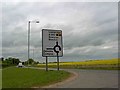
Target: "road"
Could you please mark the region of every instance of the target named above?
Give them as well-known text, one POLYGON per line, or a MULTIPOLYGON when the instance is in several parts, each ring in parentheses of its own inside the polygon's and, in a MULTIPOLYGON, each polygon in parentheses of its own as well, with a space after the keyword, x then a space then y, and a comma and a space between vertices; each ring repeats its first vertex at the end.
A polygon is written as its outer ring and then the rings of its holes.
POLYGON ((77 74, 77 77, 72 80, 68 82, 63 82, 65 83, 59 84, 59 83, 55 85, 51 85, 53 86, 49 88, 118 88, 118 71, 112 70, 88 70, 72 69, 63 69, 70 72, 73 72, 77 74))
MULTIPOLYGON (((69 80, 66 82, 63 81, 63 83, 59 83, 48 86, 44 86, 46 87, 53 88, 118 88, 118 71, 116 70, 89 70, 73 69, 62 69, 69 72, 74 72, 76 75, 77 76, 73 79, 69 80)), ((56 69, 51 69, 54 70, 56 69)), ((43 67, 42 69, 44 69, 43 67)), ((49 70, 51 70, 50 68, 49 70)))

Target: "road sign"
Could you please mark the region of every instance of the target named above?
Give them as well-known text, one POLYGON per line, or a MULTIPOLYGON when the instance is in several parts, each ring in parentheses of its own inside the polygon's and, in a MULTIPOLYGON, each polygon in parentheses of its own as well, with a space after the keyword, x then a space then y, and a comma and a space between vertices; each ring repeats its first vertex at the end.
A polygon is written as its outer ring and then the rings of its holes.
POLYGON ((58 55, 59 56, 63 56, 63 51, 62 36, 62 31, 60 30, 44 29, 42 29, 42 56, 44 57, 48 56, 49 57, 56 57, 58 55))

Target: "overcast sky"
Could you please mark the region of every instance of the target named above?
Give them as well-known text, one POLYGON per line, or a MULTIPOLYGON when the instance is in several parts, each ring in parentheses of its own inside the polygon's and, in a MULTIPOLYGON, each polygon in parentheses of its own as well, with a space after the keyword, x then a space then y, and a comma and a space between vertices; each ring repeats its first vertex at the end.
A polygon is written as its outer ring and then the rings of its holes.
MULTIPOLYGON (((31 20, 39 20, 40 22, 39 24, 31 23, 31 27, 30 52, 30 57, 33 58, 33 48, 34 50, 34 59, 42 62, 46 60, 45 59, 42 55, 42 43, 41 30, 44 28, 57 29, 61 29, 63 32, 63 40, 64 52, 64 56, 59 59, 62 61, 76 61, 92 59, 102 59, 117 58, 118 56, 118 3, 116 2, 13 2, 3 2, 2 5, 2 47, 3 53, 2 51, 2 56, 6 58, 12 56, 10 57, 14 57, 18 58, 23 61, 28 59, 27 58, 27 45, 28 21, 31 20)), ((56 58, 51 58, 50 61, 56 61, 56 58)))

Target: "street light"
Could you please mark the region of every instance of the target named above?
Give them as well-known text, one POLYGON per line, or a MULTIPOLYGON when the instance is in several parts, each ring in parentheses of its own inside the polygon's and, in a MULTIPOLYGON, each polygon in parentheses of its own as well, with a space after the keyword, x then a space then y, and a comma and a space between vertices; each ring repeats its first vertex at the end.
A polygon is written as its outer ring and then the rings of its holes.
POLYGON ((30 50, 30 26, 31 24, 29 23, 39 23, 39 21, 28 21, 28 65, 29 67, 29 62, 30 50))

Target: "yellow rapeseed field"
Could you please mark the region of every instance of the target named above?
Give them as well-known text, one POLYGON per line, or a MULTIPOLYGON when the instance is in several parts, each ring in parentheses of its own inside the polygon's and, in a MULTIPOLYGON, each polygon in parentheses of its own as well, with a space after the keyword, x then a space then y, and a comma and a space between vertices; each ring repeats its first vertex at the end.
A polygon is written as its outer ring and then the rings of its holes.
MULTIPOLYGON (((90 60, 77 62, 60 62, 60 65, 115 65, 119 63, 120 65, 120 60, 119 62, 120 59, 111 59, 109 60, 90 60)), ((47 65, 51 66, 56 65, 56 63, 50 63, 47 65)), ((41 65, 39 66, 44 66, 46 64, 38 64, 38 66, 41 65)))

